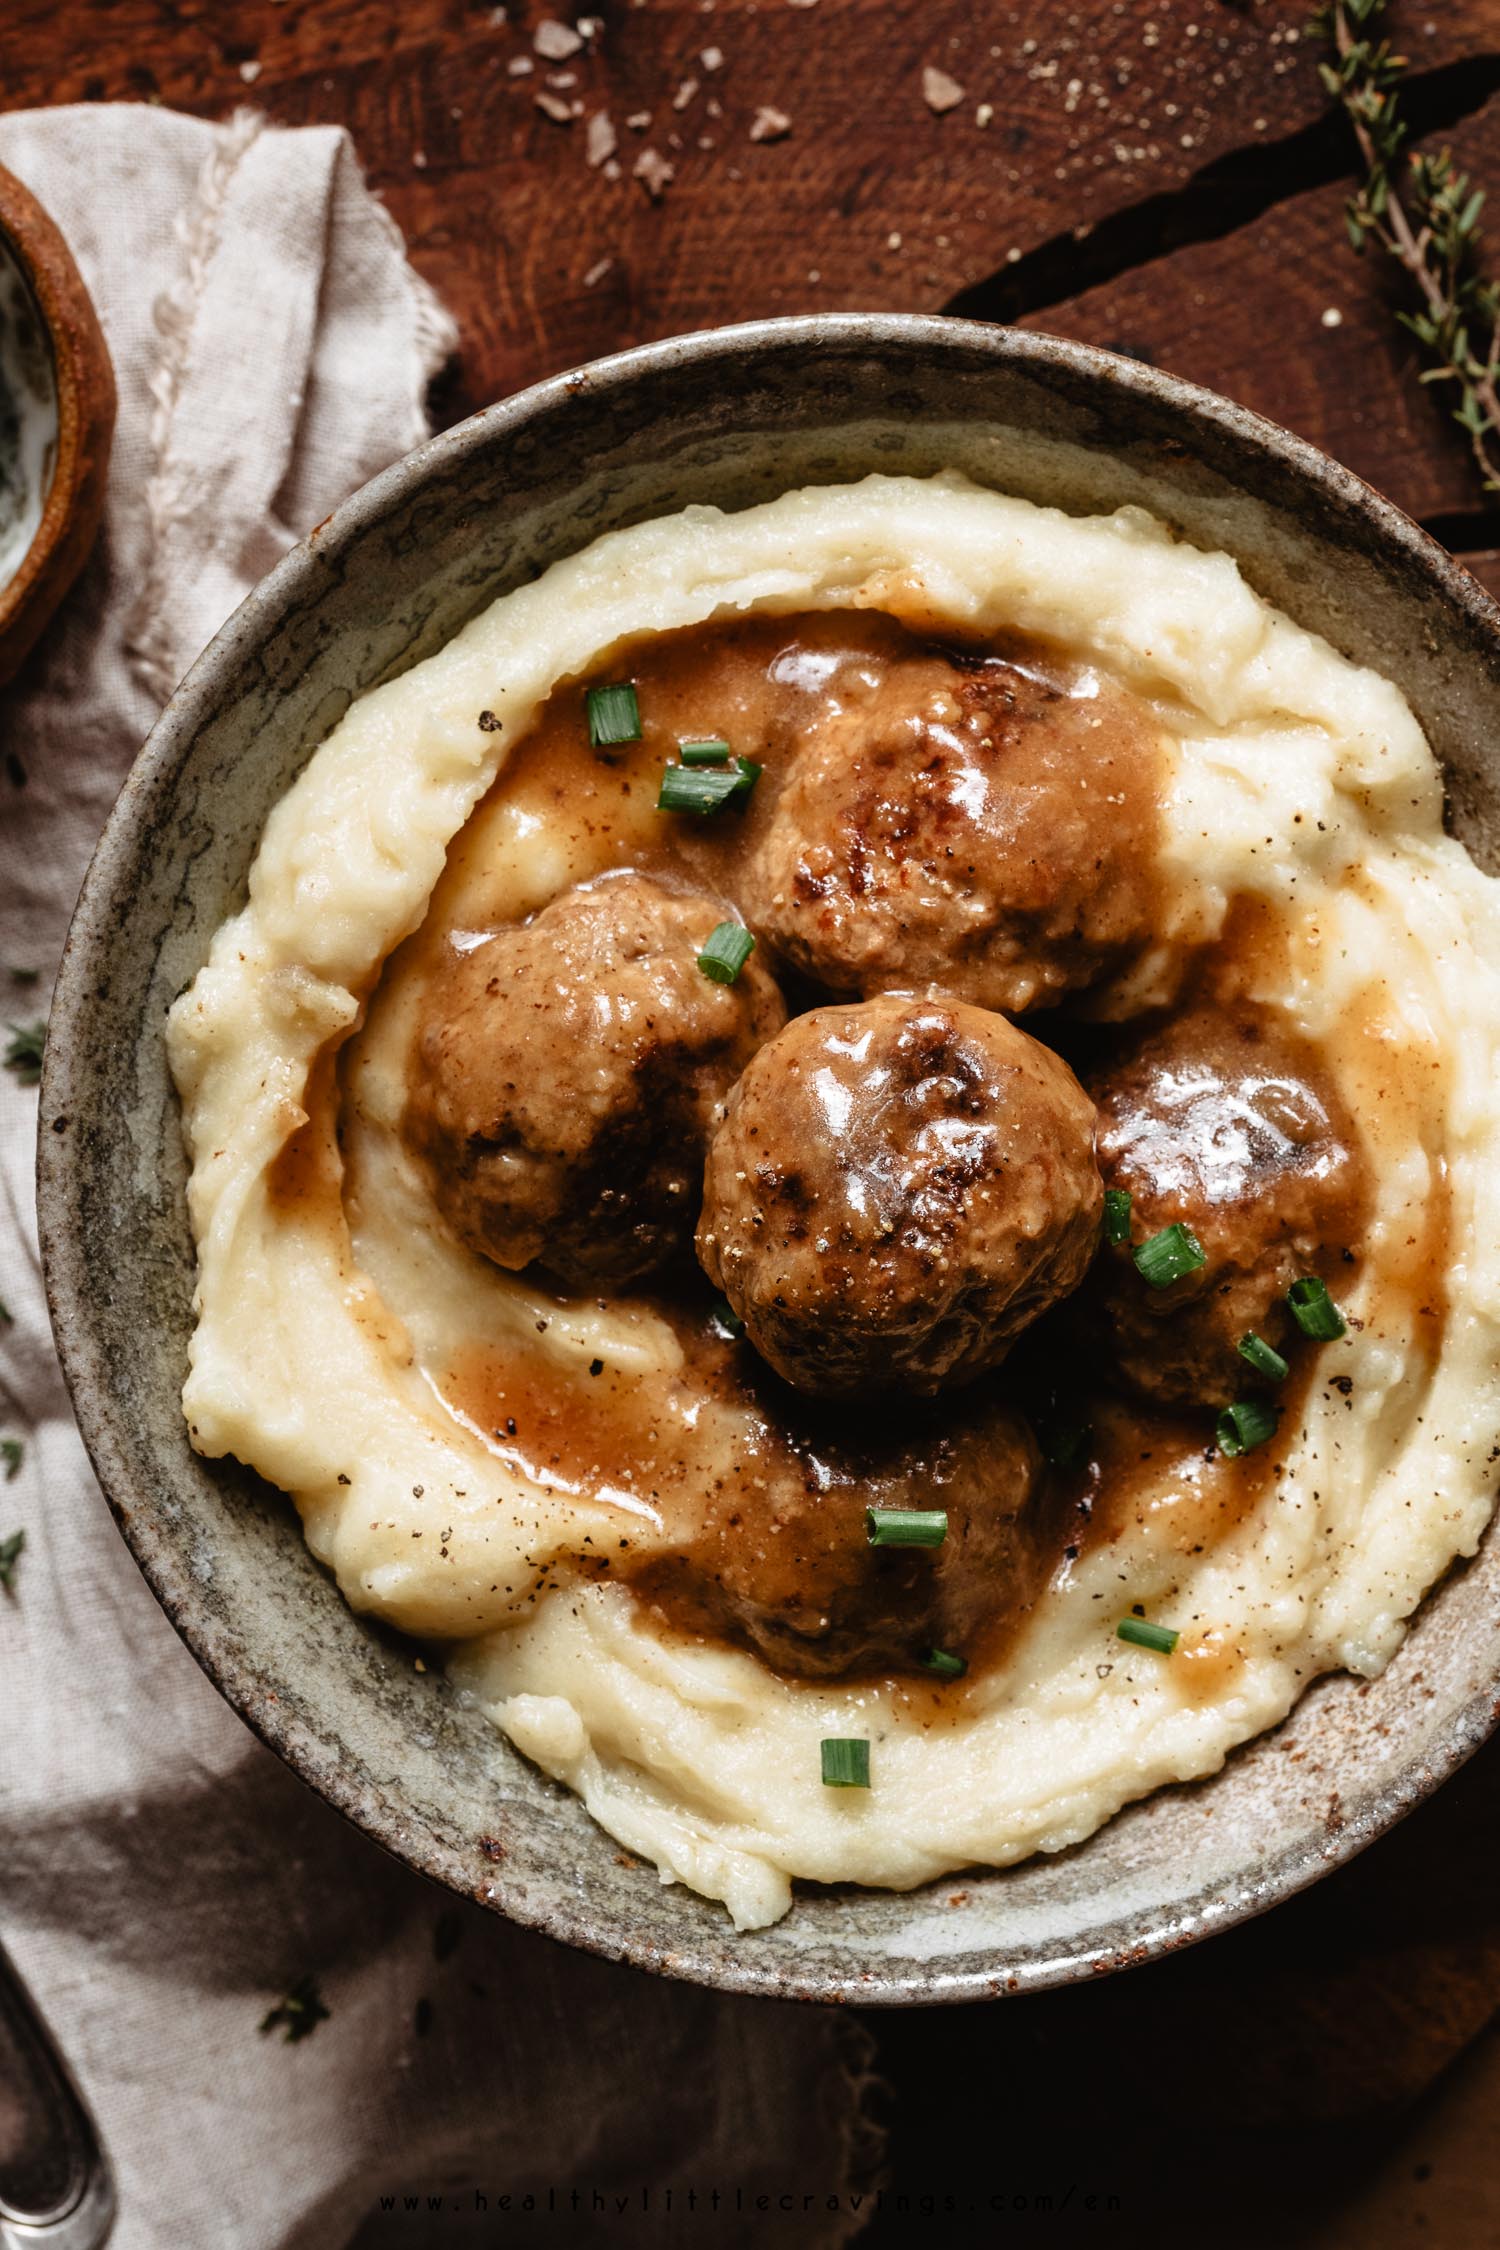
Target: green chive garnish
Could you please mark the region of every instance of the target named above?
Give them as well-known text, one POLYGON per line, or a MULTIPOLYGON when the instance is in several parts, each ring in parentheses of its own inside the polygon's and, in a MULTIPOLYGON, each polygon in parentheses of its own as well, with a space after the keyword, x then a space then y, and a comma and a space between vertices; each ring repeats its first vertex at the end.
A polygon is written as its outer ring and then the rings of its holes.
POLYGON ((721 1331, 733 1340, 744 1335, 744 1322, 735 1311, 727 1298, 721 1297, 714 1303, 712 1318, 721 1331))
POLYGON ((730 801, 747 799, 763 770, 757 762, 742 758, 725 767, 699 768, 671 764, 663 771, 657 809, 705 815, 715 813, 730 801))
POLYGON ((1288 1292, 1288 1302, 1293 1315, 1304 1334, 1318 1341, 1334 1340, 1346 1333, 1347 1323, 1330 1297, 1323 1281, 1316 1277, 1305 1277, 1294 1282, 1288 1292))
POLYGON ((1255 1371, 1273 1382, 1282 1382, 1289 1372, 1288 1362, 1256 1333, 1250 1332, 1241 1338, 1237 1348, 1239 1353, 1255 1371))
POLYGON ((1217 1418, 1216 1435, 1220 1451, 1228 1457, 1236 1457, 1267 1441, 1275 1434, 1279 1419, 1278 1410, 1259 1400, 1241 1400, 1227 1407, 1217 1418))
POLYGON ((756 939, 741 923, 726 921, 716 926, 697 958, 698 965, 704 974, 713 981, 725 985, 733 984, 755 947, 756 939))
POLYGON ((820 1745, 822 1783, 829 1787, 870 1788, 869 1760, 870 1743, 864 1738, 823 1738, 820 1745))
POLYGON ((587 708, 591 747, 596 749, 610 745, 637 741, 642 735, 636 690, 632 684, 625 683, 590 689, 587 693, 587 708))
POLYGON ((1120 1621, 1116 1629, 1118 1639, 1165 1655, 1172 1655, 1180 1640, 1180 1632, 1131 1616, 1120 1621))
POLYGON ((701 740, 685 741, 679 744, 679 756, 683 765, 692 768, 726 766, 729 760, 731 746, 724 738, 706 738, 701 740))
POLYGON ((1133 1259, 1144 1279, 1155 1289, 1165 1289, 1181 1278, 1203 1267, 1207 1262, 1206 1255, 1196 1237, 1184 1223, 1176 1222, 1164 1228, 1134 1250, 1133 1259))
POLYGON ((867 1542, 874 1547, 909 1547, 934 1548, 942 1544, 947 1534, 948 1518, 946 1510, 919 1510, 866 1508, 867 1542))
POLYGON ((1104 1232, 1106 1241, 1113 1247, 1127 1245, 1130 1239, 1131 1209, 1131 1196, 1128 1191, 1109 1189, 1104 1194, 1104 1232))
POLYGON ((931 1648, 924 1653, 919 1661, 925 1669, 942 1679, 957 1679, 965 1674, 968 1668, 966 1660, 957 1654, 937 1648, 931 1648))

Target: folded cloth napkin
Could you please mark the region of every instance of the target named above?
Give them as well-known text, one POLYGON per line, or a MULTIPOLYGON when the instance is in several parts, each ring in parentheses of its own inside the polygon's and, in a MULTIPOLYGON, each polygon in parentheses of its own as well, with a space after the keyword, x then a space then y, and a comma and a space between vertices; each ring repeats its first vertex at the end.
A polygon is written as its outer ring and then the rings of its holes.
MULTIPOLYGON (((0 1929, 95 2106, 120 2182, 119 2250, 306 2250, 495 2241, 506 2195, 540 2240, 573 2244, 844 2242, 867 2215, 869 2040, 851 2018, 706 1994, 576 1956, 450 1899, 397 1865, 301 1788, 223 1705, 165 1624, 113 1528, 85 1461, 51 1352, 37 1263, 31 1184, 37 1096, 7 1070, 0 1090, 0 1434, 25 1449, 0 1484, 0 1541, 26 1533, 0 1606, 0 1929), (311 1974, 330 2014, 294 2044, 259 2023, 296 1981, 311 1974)), ((113 355, 121 401, 104 532, 83 579, 0 709, 0 1018, 39 1019, 88 853, 133 754, 178 674, 257 577, 351 488, 424 436, 423 391, 454 337, 337 129, 274 130, 250 114, 219 127, 147 107, 85 107, 0 117, 0 154, 61 224, 95 298, 113 355)))

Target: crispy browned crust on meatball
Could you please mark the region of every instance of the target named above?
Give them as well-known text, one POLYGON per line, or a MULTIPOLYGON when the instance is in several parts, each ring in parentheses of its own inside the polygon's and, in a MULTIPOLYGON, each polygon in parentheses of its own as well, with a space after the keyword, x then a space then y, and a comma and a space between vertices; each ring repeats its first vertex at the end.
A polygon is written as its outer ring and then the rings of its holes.
POLYGON ((1222 1405, 1255 1384, 1237 1347, 1251 1331, 1279 1349, 1294 1332, 1284 1295, 1295 1278, 1319 1272, 1337 1288, 1343 1253, 1358 1244, 1365 1187, 1353 1128, 1308 1047, 1282 1033, 1267 1015, 1242 1006, 1228 1013, 1205 1007, 1191 1010, 1088 1077, 1099 1111, 1097 1149, 1105 1185, 1130 1193, 1133 1245, 1179 1220, 1193 1230, 1207 1256, 1207 1265, 1161 1291, 1148 1286, 1125 1249, 1100 1254, 1079 1311, 1123 1383, 1149 1399, 1167 1404, 1222 1405))
POLYGON ((999 660, 960 662, 938 651, 893 661, 871 679, 867 693, 834 703, 800 740, 768 830, 750 859, 742 894, 746 914, 798 969, 835 994, 866 995, 890 989, 939 988, 988 1008, 1021 1013, 1123 968, 1153 936, 1160 736, 1146 714, 1124 691, 1100 681, 1091 695, 1067 694, 999 660))
POLYGON ((1093 1108, 1064 1062, 1004 1019, 957 1001, 885 997, 799 1016, 759 1051, 731 1095, 708 1156, 697 1252, 707 1274, 723 1289, 756 1348, 787 1381, 809 1394, 845 1398, 879 1395, 893 1386, 921 1394, 964 1382, 1000 1361, 1019 1330, 1082 1278, 1096 1239, 1103 1194, 1092 1152, 1093 1108))
POLYGON ((776 1411, 782 1438, 769 1457, 746 1462, 706 1496, 701 1533, 682 1554, 650 1563, 634 1585, 681 1629, 738 1639, 780 1671, 810 1678, 915 1667, 932 1646, 972 1658, 984 1641, 1026 1615, 1050 1572, 1056 1547, 1040 1514, 1041 1462, 1035 1441, 1020 1414, 976 1393, 937 1410, 907 1403, 897 1418, 863 1417, 861 1431, 809 1421, 806 1402, 783 1402, 776 1411), (949 1522, 941 1547, 921 1550, 872 1547, 866 1532, 866 1508, 943 1509, 949 1522))
POLYGON ((451 951, 430 988, 415 1051, 404 1129, 410 1145, 427 1160, 438 1205, 462 1241, 509 1270, 539 1262, 563 1283, 584 1288, 622 1287, 658 1269, 690 1241, 697 1213, 704 1147, 726 1092, 756 1049, 785 1019, 774 978, 753 955, 731 986, 713 982, 696 959, 726 909, 709 898, 677 894, 630 873, 565 892, 527 924, 503 928, 469 951, 451 951))

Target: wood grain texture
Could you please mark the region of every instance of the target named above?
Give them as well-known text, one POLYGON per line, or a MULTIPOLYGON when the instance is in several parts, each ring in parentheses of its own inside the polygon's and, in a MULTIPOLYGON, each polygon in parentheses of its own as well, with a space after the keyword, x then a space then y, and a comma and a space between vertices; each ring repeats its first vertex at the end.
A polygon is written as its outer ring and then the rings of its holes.
MULTIPOLYGON (((1031 325, 1109 345, 1225 393, 1310 438, 1417 516, 1477 514, 1486 507, 1463 435, 1454 425, 1444 392, 1419 384, 1420 354, 1394 317, 1394 306, 1410 301, 1397 263, 1377 250, 1356 258, 1342 228, 1345 189, 1336 185, 1289 198, 1222 241, 1200 244, 1151 261, 1040 316, 1031 325)), ((1500 182, 1500 102, 1499 95, 1443 141, 1481 181, 1500 182)))
MULTIPOLYGON (((4 33, 6 104, 146 97, 217 116, 248 98, 285 123, 339 120, 463 329, 462 366, 443 403, 454 414, 600 352, 695 326, 795 311, 846 308, 934 309, 1070 229, 1087 230, 1154 197, 1179 190, 1238 149, 1274 169, 1281 148, 1325 114, 1301 0, 841 0, 596 0, 597 32, 578 55, 551 66, 533 51, 546 0, 518 0, 507 10, 443 0, 243 0, 230 10, 199 0, 12 0, 4 33), (587 119, 603 112, 618 135, 618 178, 587 164, 587 119), (941 116, 922 98, 924 66, 949 73, 964 99, 941 116), (630 169, 648 148, 676 173, 654 203, 630 169), (790 121, 784 138, 751 141, 756 112, 769 106, 790 121), (537 108, 538 92, 583 114, 560 124, 537 108)), ((1372 390, 1404 373, 1388 337, 1319 329, 1322 304, 1351 303, 1362 285, 1342 271, 1338 295, 1326 294, 1319 269, 1341 253, 1313 207, 1289 218, 1286 241, 1235 240, 1232 257, 1208 247, 1180 269, 1077 299, 1035 323, 1136 347, 1289 419, 1393 487, 1420 513, 1469 505, 1451 448, 1422 403, 1386 396, 1395 440, 1372 436, 1372 390), (1288 253, 1316 272, 1285 307, 1288 253)), ((1442 7, 1397 6, 1397 29, 1423 72, 1500 48, 1500 0, 1450 0, 1442 7)))

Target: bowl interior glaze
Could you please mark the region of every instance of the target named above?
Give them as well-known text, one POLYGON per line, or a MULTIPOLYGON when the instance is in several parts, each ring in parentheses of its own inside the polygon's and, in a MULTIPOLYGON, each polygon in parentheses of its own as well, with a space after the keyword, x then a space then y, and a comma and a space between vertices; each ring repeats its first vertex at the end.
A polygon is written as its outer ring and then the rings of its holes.
POLYGON ((1157 1793, 1066 1854, 897 1894, 808 1888, 780 1926, 736 1936, 721 1909, 628 1864, 570 1795, 541 1777, 395 1640, 355 1618, 305 1549, 291 1506, 247 1472, 191 1454, 178 1405, 194 1286, 178 1116, 163 1054, 163 1016, 202 962, 213 930, 239 903, 265 814, 355 696, 435 649, 480 606, 605 530, 699 501, 739 507, 800 483, 943 467, 1077 513, 1143 503, 1200 546, 1228 549, 1267 597, 1403 687, 1445 764, 1456 829, 1492 869, 1500 827, 1500 616, 1468 574, 1355 478, 1257 417, 1134 363, 1043 337, 932 319, 845 316, 762 324, 654 345, 545 384, 432 441, 357 494, 262 584, 216 638, 168 707, 125 786, 85 884, 56 993, 42 1094, 40 1202, 53 1320, 82 1430, 123 1531, 165 1610, 229 1701, 311 1785, 412 1866, 552 1936, 667 1973, 747 1992, 891 2003, 977 1998, 1068 1981, 1197 1939, 1293 1892, 1382 1832, 1479 1744, 1495 1723, 1500 1665, 1500 1551, 1492 1541, 1428 1600, 1403 1651, 1379 1682, 1322 1681, 1281 1729, 1238 1752, 1212 1781, 1157 1793))

